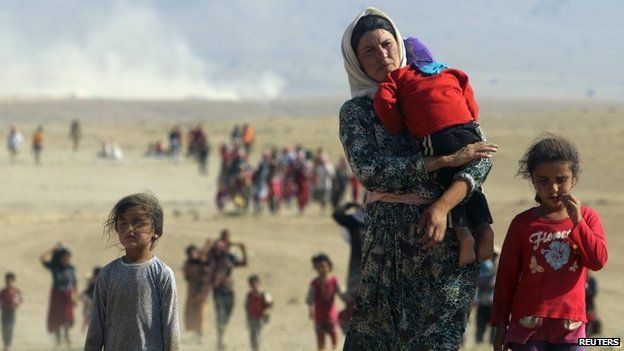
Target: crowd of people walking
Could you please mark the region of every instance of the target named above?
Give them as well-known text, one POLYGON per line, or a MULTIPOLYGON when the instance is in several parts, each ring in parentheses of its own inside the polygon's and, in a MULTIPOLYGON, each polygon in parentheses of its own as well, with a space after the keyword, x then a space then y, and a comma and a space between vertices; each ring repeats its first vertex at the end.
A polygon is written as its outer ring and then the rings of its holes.
POLYGON ((272 213, 277 213, 284 207, 291 207, 294 203, 299 213, 303 214, 311 202, 317 202, 323 212, 327 207, 335 208, 342 203, 350 188, 352 202, 361 200, 361 184, 351 172, 344 158, 339 159, 336 165, 332 164, 326 151, 321 148, 313 151, 301 145, 294 146, 286 145, 281 150, 276 147, 263 150, 260 159, 255 167, 251 166, 247 149, 235 142, 221 144, 220 151, 221 160, 218 178, 216 201, 218 210, 224 210, 227 203, 232 202, 238 211, 246 212, 250 210, 256 213, 261 213, 267 208, 272 213))

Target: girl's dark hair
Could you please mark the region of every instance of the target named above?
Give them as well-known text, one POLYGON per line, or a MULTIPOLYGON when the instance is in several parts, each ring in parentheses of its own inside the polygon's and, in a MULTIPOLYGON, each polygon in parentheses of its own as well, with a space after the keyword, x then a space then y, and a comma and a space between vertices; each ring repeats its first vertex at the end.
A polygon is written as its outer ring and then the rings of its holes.
POLYGON ((333 264, 331 260, 328 255, 324 254, 323 252, 312 257, 312 262, 313 266, 317 266, 316 265, 321 263, 322 262, 327 262, 331 270, 332 268, 333 270, 333 264))
MULTIPOLYGON (((581 170, 580 164, 581 162, 579 154, 575 146, 570 141, 559 135, 548 133, 537 138, 527 150, 519 162, 519 167, 517 174, 526 179, 531 179, 534 171, 538 164, 546 162, 563 162, 568 164, 574 177, 577 178, 581 170)), ((541 199, 536 195, 536 201, 541 203, 541 199)))
POLYGON ((104 225, 104 234, 112 235, 117 232, 117 226, 119 217, 129 209, 133 207, 137 207, 145 211, 150 217, 153 230, 157 237, 152 239, 151 247, 155 247, 155 243, 163 234, 163 211, 157 199, 153 194, 145 192, 129 195, 118 201, 111 211, 104 225))
POLYGON ((580 172, 580 159, 579 154, 575 146, 564 137, 549 133, 537 138, 527 150, 519 162, 519 168, 517 174, 526 179, 530 179, 537 165, 546 162, 564 162, 568 163, 574 176, 577 177, 580 172))
POLYGON ((61 257, 67 255, 71 256, 71 253, 67 248, 63 247, 54 250, 50 261, 51 266, 56 267, 61 267, 61 257))
POLYGON ((396 38, 396 34, 394 29, 391 23, 385 18, 378 15, 368 15, 359 19, 354 28, 351 37, 351 46, 354 52, 357 53, 357 48, 360 40, 363 35, 368 32, 377 29, 383 29, 391 33, 397 40, 401 40, 400 38, 396 38))

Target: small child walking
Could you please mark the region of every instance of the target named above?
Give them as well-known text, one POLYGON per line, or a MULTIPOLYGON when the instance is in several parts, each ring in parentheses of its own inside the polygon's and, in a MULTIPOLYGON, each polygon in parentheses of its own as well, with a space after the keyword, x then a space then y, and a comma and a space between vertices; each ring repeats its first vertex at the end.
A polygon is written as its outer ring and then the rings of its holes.
POLYGON ((587 319, 585 304, 585 287, 588 270, 600 270, 607 262, 607 246, 604 232, 598 213, 590 207, 585 206, 571 193, 577 182, 580 171, 580 159, 577 150, 568 140, 556 135, 549 135, 537 140, 527 151, 520 161, 519 175, 531 180, 535 190, 538 205, 519 214, 512 220, 502 248, 495 287, 491 319, 491 324, 497 327, 493 350, 500 351, 510 349, 516 351, 580 351, 586 348, 577 345, 578 338, 586 337, 585 326, 587 319))
POLYGON ((306 300, 309 307, 309 317, 315 322, 315 330, 318 350, 325 350, 325 335, 329 335, 332 346, 332 350, 336 350, 337 346, 338 330, 338 312, 334 297, 338 296, 345 302, 344 293, 339 283, 338 278, 331 273, 333 266, 332 262, 326 254, 321 253, 312 257, 312 264, 318 275, 310 284, 306 300))
POLYGON ((19 305, 23 303, 23 297, 21 292, 15 285, 16 275, 9 271, 5 276, 5 287, 0 291, 1 317, 2 327, 3 351, 9 351, 11 347, 14 327, 16 319, 16 310, 19 305))
POLYGON ((178 318, 178 303, 173 270, 152 253, 157 242, 163 234, 163 212, 157 199, 149 193, 139 193, 124 197, 112 208, 104 228, 105 233, 112 236, 115 232, 119 242, 125 251, 125 255, 111 262, 102 268, 95 284, 92 315, 84 347, 84 351, 119 350, 143 350, 176 351, 180 349, 180 334, 178 318))
POLYGON ((76 304, 77 288, 77 282, 75 272, 75 268, 71 263, 71 251, 61 243, 40 255, 40 262, 52 273, 53 284, 50 296, 47 320, 47 330, 55 335, 56 343, 56 347, 61 347, 64 341, 66 348, 70 348, 71 344, 69 329, 74 325, 74 315, 73 310, 76 304))
POLYGON ((249 276, 248 281, 250 290, 247 294, 245 306, 246 304, 247 319, 252 350, 256 351, 260 350, 261 338, 261 331, 264 324, 268 323, 269 317, 269 310, 271 309, 273 301, 271 295, 261 289, 261 282, 259 277, 256 274, 249 276))

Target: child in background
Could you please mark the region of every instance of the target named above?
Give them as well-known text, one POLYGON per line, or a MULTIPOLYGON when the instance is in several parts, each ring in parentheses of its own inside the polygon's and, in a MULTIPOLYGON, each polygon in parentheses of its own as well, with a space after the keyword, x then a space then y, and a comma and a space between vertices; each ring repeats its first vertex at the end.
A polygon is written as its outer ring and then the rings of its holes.
POLYGON ((63 339, 67 348, 69 348, 71 343, 69 335, 69 329, 73 326, 74 320, 73 308, 76 306, 77 287, 77 283, 74 266, 71 263, 71 253, 63 244, 59 243, 56 246, 40 255, 40 260, 44 267, 51 271, 53 280, 53 285, 51 293, 47 322, 47 330, 55 335, 57 348, 61 346, 63 339), (63 332, 63 338, 61 338, 61 329, 63 332))
MULTIPOLYGON (((375 113, 391 134, 399 134, 406 128, 412 136, 422 141, 425 156, 441 156, 451 154, 471 143, 486 141, 478 122, 478 108, 467 75, 458 69, 449 68, 446 64, 434 61, 430 51, 417 38, 406 38, 405 43, 408 65, 389 73, 385 81, 381 83, 374 99, 375 113)), ((491 227, 492 219, 486 199, 481 189, 475 189, 467 199, 451 210, 452 226, 460 242, 459 264, 463 265, 491 258, 493 250, 493 231, 491 227), (468 228, 474 228, 474 237, 468 228)), ((473 183, 476 175, 484 172, 474 172, 475 169, 487 169, 486 176, 491 166, 491 159, 481 158, 456 168, 442 168, 434 173, 434 180, 446 190, 457 178, 473 183)))
POLYGON ((598 287, 596 279, 592 273, 588 272, 587 282, 585 290, 586 294, 586 309, 587 317, 588 321, 586 325, 586 331, 587 337, 594 337, 601 333, 601 327, 602 323, 600 319, 597 314, 596 307, 595 299, 598 292, 598 287))
POLYGON ((246 246, 242 243, 236 243, 232 242, 232 237, 228 228, 221 231, 220 238, 212 246, 208 254, 209 282, 213 290, 214 309, 215 309, 217 333, 217 349, 222 350, 226 349, 225 342, 225 333, 232 314, 235 302, 235 296, 233 274, 235 268, 247 266, 248 260, 246 246), (232 247, 238 247, 242 256, 240 258, 231 252, 232 247))
POLYGON ((23 297, 21 291, 14 285, 16 278, 14 273, 8 272, 5 276, 5 288, 0 291, 0 296, 2 331, 2 336, 4 348, 3 351, 9 351, 12 343, 13 332, 16 318, 16 309, 23 301, 23 297))
POLYGON ((186 253, 187 259, 183 267, 184 278, 187 283, 187 296, 184 314, 185 324, 186 331, 194 332, 197 344, 201 344, 203 333, 204 320, 203 319, 207 297, 209 292, 207 263, 201 259, 202 253, 196 245, 189 245, 186 249, 186 253))
POLYGON ((167 265, 152 253, 157 242, 163 234, 163 212, 158 200, 152 195, 145 192, 124 197, 112 209, 106 222, 104 232, 112 236, 114 232, 125 251, 124 256, 111 262, 102 269, 95 284, 92 314, 84 349, 86 351, 117 350, 153 350, 176 351, 180 349, 180 336, 178 318, 178 305, 174 273, 167 265))
POLYGON ((89 277, 87 284, 87 288, 83 292, 80 297, 83 302, 83 323, 82 327, 83 333, 87 331, 91 315, 93 304, 93 295, 95 286, 95 282, 99 274, 101 267, 94 267, 91 277, 89 277))
POLYGON ((580 160, 576 148, 567 140, 559 136, 550 135, 537 140, 528 150, 520 161, 519 174, 531 180, 536 192, 537 207, 531 208, 517 215, 511 222, 502 248, 495 287, 491 324, 497 326, 493 350, 543 350, 572 351, 584 350, 583 346, 577 346, 577 340, 586 336, 584 325, 587 321, 585 306, 585 286, 588 269, 599 270, 605 265, 607 258, 607 249, 604 231, 597 212, 581 203, 571 192, 576 184, 580 170, 580 160))
MULTIPOLYGON (((491 316, 492 305, 496 274, 497 259, 500 253, 500 249, 495 248, 492 259, 480 262, 480 266, 479 275, 477 279, 476 308, 476 315, 475 342, 479 344, 484 342, 484 338, 491 316)), ((487 341, 489 344, 493 344, 494 338, 494 328, 490 327, 489 334, 487 341)))
POLYGON ((269 293, 261 290, 261 283, 259 277, 256 275, 251 275, 248 279, 250 290, 247 295, 245 306, 246 304, 247 319, 250 336, 251 347, 253 351, 257 351, 260 349, 261 337, 261 330, 264 324, 268 323, 269 317, 269 310, 272 306, 272 299, 269 293))
POLYGON ((362 247, 362 236, 365 226, 365 216, 363 207, 356 203, 347 203, 335 209, 332 215, 333 219, 341 226, 341 233, 343 237, 349 244, 350 250, 346 290, 344 295, 346 300, 346 306, 339 314, 339 322, 344 334, 346 335, 355 306, 355 298, 357 287, 359 286, 362 274, 362 247))
POLYGON ((338 278, 331 273, 333 265, 329 257, 325 254, 318 254, 312 258, 312 264, 318 275, 311 283, 308 291, 306 301, 309 307, 309 317, 314 321, 318 350, 325 350, 325 334, 329 335, 332 345, 332 350, 337 349, 337 338, 338 312, 335 301, 335 297, 338 296, 344 301, 345 299, 343 291, 339 284, 338 278))

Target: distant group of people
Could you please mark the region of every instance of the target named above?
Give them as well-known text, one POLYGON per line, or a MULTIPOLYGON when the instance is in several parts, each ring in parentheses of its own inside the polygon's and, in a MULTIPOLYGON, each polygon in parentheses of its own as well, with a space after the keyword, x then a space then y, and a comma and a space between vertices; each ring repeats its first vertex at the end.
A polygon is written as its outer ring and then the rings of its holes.
POLYGON ((260 213, 267 207, 271 213, 279 212, 283 205, 290 206, 294 200, 299 212, 303 213, 312 200, 317 202, 323 211, 329 206, 335 208, 342 203, 350 186, 352 201, 359 201, 362 195, 360 183, 350 171, 345 159, 341 158, 334 167, 322 147, 313 152, 300 145, 293 147, 286 145, 281 150, 277 148, 265 149, 258 164, 254 168, 250 163, 247 149, 234 142, 222 144, 220 149, 221 167, 219 172, 216 203, 219 209, 223 211, 229 199, 239 210, 246 211, 252 209, 254 213, 260 213))
MULTIPOLYGON (((199 172, 202 174, 208 174, 208 160, 210 152, 210 145, 206 131, 201 125, 197 125, 188 130, 186 141, 187 146, 186 155, 187 157, 195 159, 199 166, 199 172)), ((149 157, 168 157, 173 163, 178 162, 183 152, 184 138, 182 128, 178 125, 174 125, 168 133, 167 137, 168 141, 168 145, 166 145, 160 140, 148 145, 145 155, 149 157)))
MULTIPOLYGON (((82 328, 83 332, 87 331, 93 307, 95 284, 100 271, 100 267, 95 267, 91 276, 87 282, 86 287, 82 293, 78 294, 78 285, 74 267, 71 262, 71 251, 60 243, 40 255, 40 260, 44 267, 50 271, 52 276, 52 283, 46 324, 48 332, 54 334, 56 342, 56 348, 60 348, 64 345, 66 349, 71 349, 71 343, 69 330, 74 324, 75 320, 74 313, 74 308, 79 300, 83 303, 83 317, 82 328)), ((5 275, 5 288, 0 291, 0 304, 2 316, 2 336, 4 351, 10 350, 13 343, 13 335, 17 309, 24 301, 22 291, 16 287, 16 275, 8 271, 5 275)))
MULTIPOLYGON (((221 232, 219 239, 215 241, 208 239, 201 249, 195 245, 189 245, 186 250, 187 259, 184 265, 184 276, 187 283, 187 296, 184 317, 186 330, 195 333, 197 342, 201 343, 204 327, 203 318, 205 310, 205 304, 210 293, 212 292, 216 316, 217 344, 217 350, 225 349, 225 332, 233 311, 235 298, 233 275, 233 270, 237 267, 242 267, 249 264, 245 244, 232 242, 229 230, 225 229, 221 232), (233 252, 233 248, 238 248, 238 255, 233 252)), ((261 341, 261 331, 263 327, 269 320, 269 312, 272 306, 272 300, 271 295, 261 289, 261 281, 258 275, 252 274, 248 279, 250 290, 247 295, 245 305, 251 347, 254 351, 259 350, 261 341)))
MULTIPOLYGON (((82 292, 78 293, 78 283, 70 249, 61 243, 42 253, 39 258, 43 266, 51 272, 52 281, 47 318, 47 330, 55 336, 56 348, 71 348, 70 329, 75 323, 74 309, 80 299, 83 303, 83 318, 82 329, 87 332, 85 350, 100 350, 104 346, 113 349, 141 349, 146 345, 158 345, 157 349, 180 350, 180 329, 178 319, 178 303, 174 275, 170 268, 152 253, 163 233, 163 212, 157 199, 149 193, 127 195, 116 203, 105 222, 104 230, 107 235, 116 237, 126 254, 102 267, 95 267, 82 292), (135 323, 139 320, 149 320, 151 323, 135 323)), ((183 275, 188 287, 184 315, 185 330, 192 332, 200 344, 203 332, 205 304, 209 295, 213 295, 216 316, 217 350, 225 349, 225 332, 234 308, 235 299, 233 269, 249 265, 246 245, 233 241, 229 230, 224 229, 217 240, 208 239, 203 246, 189 245, 186 250, 186 260, 183 266, 183 275)), ((315 255, 311 261, 318 275, 310 284, 306 300, 313 321, 319 347, 323 347, 325 335, 330 335, 332 346, 336 346, 338 325, 346 332, 354 302, 355 293, 361 274, 360 260, 364 215, 362 205, 348 203, 336 208, 332 217, 344 230, 343 237, 351 246, 346 291, 341 288, 337 278, 331 274, 333 266, 330 258, 324 254, 315 255), (342 298, 347 306, 338 313, 335 298, 342 298)), ((259 275, 253 274, 248 277, 249 289, 245 299, 245 308, 251 350, 260 350, 262 329, 269 321, 273 300, 270 294, 263 289, 259 275)), ((6 287, 0 291, 0 301, 2 309, 2 335, 6 351, 11 348, 17 308, 24 302, 22 292, 15 286, 16 276, 10 272, 5 275, 6 287)))
MULTIPOLYGON (((15 125, 10 126, 6 141, 8 151, 11 164, 15 163, 20 152, 23 143, 25 139, 23 135, 15 125)), ((31 142, 31 149, 35 164, 41 164, 41 157, 44 146, 44 141, 45 137, 43 125, 38 125, 32 135, 31 142)), ((80 121, 75 119, 70 122, 69 137, 72 143, 72 148, 75 152, 78 150, 82 136, 82 131, 80 121)))
MULTIPOLYGON (((15 163, 20 152, 22 143, 24 142, 24 138, 21 132, 15 126, 11 126, 8 136, 6 141, 10 159, 10 161, 13 165, 15 163)), ((41 154, 43 149, 44 141, 44 137, 43 126, 39 125, 34 132, 32 136, 32 141, 31 145, 35 164, 40 164, 41 160, 41 154)))

